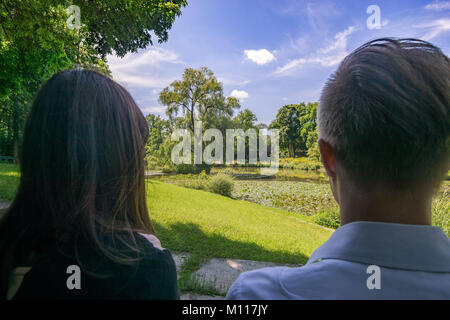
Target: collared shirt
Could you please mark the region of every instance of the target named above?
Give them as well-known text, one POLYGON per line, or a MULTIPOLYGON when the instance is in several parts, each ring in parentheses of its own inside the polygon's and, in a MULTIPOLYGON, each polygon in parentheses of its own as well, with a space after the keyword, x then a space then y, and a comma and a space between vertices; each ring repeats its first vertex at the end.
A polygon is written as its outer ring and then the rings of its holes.
POLYGON ((380 299, 450 299, 450 240, 440 228, 432 226, 373 222, 353 222, 338 228, 324 244, 313 252, 306 265, 298 268, 280 267, 259 269, 241 274, 227 294, 227 299, 380 299))

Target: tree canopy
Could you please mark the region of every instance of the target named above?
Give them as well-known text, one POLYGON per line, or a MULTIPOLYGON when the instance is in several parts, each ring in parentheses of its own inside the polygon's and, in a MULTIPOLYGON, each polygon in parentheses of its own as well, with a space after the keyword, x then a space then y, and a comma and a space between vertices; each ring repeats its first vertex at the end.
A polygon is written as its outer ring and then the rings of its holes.
POLYGON ((235 109, 240 109, 240 104, 237 98, 231 97, 225 97, 223 93, 223 88, 221 83, 217 79, 212 71, 205 67, 199 69, 187 68, 185 69, 181 80, 175 80, 167 87, 162 90, 159 97, 159 102, 166 107, 166 114, 171 119, 175 118, 181 112, 184 117, 184 123, 191 132, 194 132, 195 126, 195 121, 203 121, 203 128, 208 128, 215 119, 223 115, 232 116, 235 109))
MULTIPOLYGON (((94 49, 103 59, 108 54, 114 53, 121 57, 130 52, 135 52, 141 48, 145 48, 149 45, 153 45, 152 32, 156 36, 159 44, 168 40, 168 32, 172 26, 176 17, 181 15, 181 9, 187 5, 187 0, 151 0, 99 0, 93 1, 75 0, 70 3, 79 6, 81 14, 81 21, 83 25, 81 29, 81 35, 85 42, 94 48, 94 49)), ((63 5, 68 2, 61 0, 52 0, 53 5, 63 5)))
POLYGON ((287 150, 289 157, 294 157, 299 154, 304 154, 316 142, 314 137, 316 129, 316 114, 318 103, 305 103, 285 105, 278 110, 275 120, 271 123, 270 128, 275 128, 279 129, 280 139, 280 148, 287 150))
POLYGON ((69 4, 80 6, 80 28, 70 29, 67 24, 70 15, 67 11, 68 2, 61 0, 1 0, 0 5, 0 154, 11 154, 18 155, 18 144, 25 118, 32 98, 41 84, 57 71, 78 66, 97 70, 105 74, 110 75, 105 56, 112 53, 122 56, 129 52, 134 52, 138 49, 153 44, 152 32, 160 43, 168 39, 168 32, 177 16, 181 15, 181 9, 187 4, 186 0, 174 0, 170 1, 160 0, 149 1, 145 0, 100 0, 92 1, 74 0, 69 4))
POLYGON ((256 116, 252 111, 248 109, 245 109, 241 111, 233 118, 234 125, 235 123, 236 128, 240 128, 244 130, 247 130, 251 128, 256 128, 257 117, 256 116))

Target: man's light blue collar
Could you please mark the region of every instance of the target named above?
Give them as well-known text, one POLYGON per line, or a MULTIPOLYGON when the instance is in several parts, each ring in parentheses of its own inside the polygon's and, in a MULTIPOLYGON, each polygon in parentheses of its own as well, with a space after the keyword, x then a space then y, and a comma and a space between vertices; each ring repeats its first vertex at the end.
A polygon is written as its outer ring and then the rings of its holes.
POLYGON ((450 272, 450 240, 440 228, 432 226, 360 221, 347 224, 337 229, 327 241, 312 254, 307 264, 313 263, 323 259, 337 259, 391 268, 431 272, 450 272))

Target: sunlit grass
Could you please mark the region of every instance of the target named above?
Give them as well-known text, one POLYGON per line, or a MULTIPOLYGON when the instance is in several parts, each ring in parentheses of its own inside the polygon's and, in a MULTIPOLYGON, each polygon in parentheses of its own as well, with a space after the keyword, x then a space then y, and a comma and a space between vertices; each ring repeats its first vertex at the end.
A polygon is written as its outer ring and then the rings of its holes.
POLYGON ((157 234, 163 244, 174 251, 183 251, 202 254, 212 257, 221 257, 300 264, 306 262, 310 254, 330 236, 331 232, 311 223, 295 214, 279 209, 266 207, 250 202, 232 199, 201 190, 194 190, 160 182, 154 181, 148 183, 148 202, 151 218, 154 223, 157 234))
MULTIPOLYGON (((327 238, 319 227, 304 226, 309 222, 316 222, 328 227, 336 226, 336 207, 328 185, 315 183, 267 180, 259 181, 236 181, 233 193, 233 197, 249 201, 241 201, 215 195, 205 191, 189 189, 155 181, 149 182, 149 204, 152 218, 159 236, 166 242, 169 248, 178 251, 203 251, 210 255, 221 257, 247 258, 251 257, 264 260, 295 263, 302 260, 327 238), (315 217, 318 211, 320 216, 315 217)), ((450 181, 444 181, 439 192, 433 199, 433 224, 440 227, 450 236, 450 181)), ((0 167, 0 202, 13 200, 20 178, 18 165, 2 163, 0 167)), ((196 179, 196 175, 189 175, 190 179, 196 179)), ((181 181, 187 177, 178 175, 181 181)))

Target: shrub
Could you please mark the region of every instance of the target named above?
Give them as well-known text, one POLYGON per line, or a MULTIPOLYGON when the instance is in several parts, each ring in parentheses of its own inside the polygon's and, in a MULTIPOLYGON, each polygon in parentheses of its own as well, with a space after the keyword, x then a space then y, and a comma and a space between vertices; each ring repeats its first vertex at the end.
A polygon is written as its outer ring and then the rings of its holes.
POLYGON ((434 200, 433 198, 432 217, 433 225, 439 227, 450 237, 450 213, 449 198, 448 200, 449 195, 447 190, 443 190, 445 191, 439 196, 439 194, 434 200))
POLYGON ((205 171, 208 175, 211 169, 211 166, 206 164, 196 164, 198 165, 192 164, 178 164, 176 165, 175 166, 175 171, 180 174, 184 174, 193 173, 197 174, 203 171, 205 171))
POLYGON ((212 176, 209 180, 208 184, 208 188, 211 192, 219 194, 224 196, 231 197, 234 186, 234 182, 232 177, 230 176, 225 174, 219 173, 219 174, 212 176))
POLYGON ((317 143, 315 143, 308 149, 307 154, 309 159, 316 162, 320 162, 320 152, 317 143))
POLYGON ((209 176, 208 178, 208 173, 204 170, 202 171, 201 171, 197 178, 201 180, 208 180, 209 176))
POLYGON ((193 174, 188 174, 183 176, 184 180, 181 181, 181 185, 184 187, 191 188, 199 190, 208 190, 208 184, 209 178, 204 169, 200 174, 197 175, 193 174))
POLYGON ((339 208, 337 207, 327 207, 329 208, 325 208, 319 209, 318 213, 313 216, 312 219, 313 222, 322 226, 334 229, 337 229, 340 225, 340 219, 339 208))
POLYGON ((171 163, 164 165, 162 169, 162 172, 165 173, 171 173, 176 171, 176 170, 175 166, 171 163))
MULTIPOLYGON (((283 158, 279 159, 279 164, 280 168, 289 169, 311 170, 317 171, 317 170, 321 168, 321 163, 313 153, 311 153, 311 156, 316 158, 313 159, 304 157, 296 158, 283 158)), ((307 154, 310 155, 310 153, 307 154)), ((320 160, 320 155, 319 158, 320 160)))
POLYGON ((207 190, 208 188, 208 184, 204 181, 206 180, 198 179, 192 179, 188 180, 185 180, 181 182, 181 185, 184 187, 200 190, 207 190))

